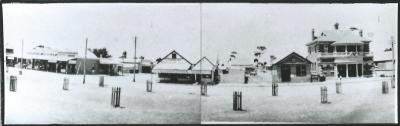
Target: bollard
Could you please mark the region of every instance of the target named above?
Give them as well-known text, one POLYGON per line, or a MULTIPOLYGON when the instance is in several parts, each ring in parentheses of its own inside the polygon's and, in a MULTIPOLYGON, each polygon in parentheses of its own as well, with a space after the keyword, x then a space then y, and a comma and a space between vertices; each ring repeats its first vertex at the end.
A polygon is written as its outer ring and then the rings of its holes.
POLYGON ((389 92, 388 87, 388 83, 385 81, 383 81, 382 84, 382 92, 383 94, 387 94, 389 92))
POLYGON ((6 69, 6 73, 8 73, 9 69, 7 65, 6 69))
POLYGON ((68 90, 69 88, 69 79, 65 77, 63 83, 63 90, 68 90))
POLYGON ((207 83, 202 82, 200 86, 201 86, 201 94, 202 96, 206 96, 207 94, 207 83))
POLYGON ((112 89, 111 104, 113 107, 119 107, 120 105, 120 96, 121 88, 119 87, 113 87, 112 89))
POLYGON ((336 93, 339 94, 341 93, 341 82, 340 81, 336 81, 336 93))
POLYGON ((104 87, 104 76, 100 76, 99 79, 99 87, 104 87))
POLYGON ((149 80, 147 80, 146 83, 146 91, 148 92, 152 92, 152 82, 149 80))
POLYGON ((233 93, 233 110, 236 111, 242 110, 242 92, 236 91, 233 93))
POLYGON ((278 84, 274 82, 272 84, 272 96, 278 96, 278 84))
POLYGON ((22 75, 22 70, 20 70, 19 73, 19 75, 22 75))
POLYGON ((322 86, 321 89, 321 103, 324 104, 328 103, 328 99, 327 88, 326 86, 322 86))
POLYGON ((17 86, 17 77, 15 76, 10 76, 10 91, 15 92, 16 92, 17 86))
POLYGON ((395 78, 393 76, 391 79, 391 87, 394 88, 395 88, 396 83, 395 82, 395 78))

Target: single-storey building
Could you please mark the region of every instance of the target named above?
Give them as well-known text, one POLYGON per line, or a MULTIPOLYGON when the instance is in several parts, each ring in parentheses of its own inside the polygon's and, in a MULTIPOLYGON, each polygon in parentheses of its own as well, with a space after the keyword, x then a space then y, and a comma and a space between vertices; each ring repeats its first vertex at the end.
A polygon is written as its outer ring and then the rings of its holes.
POLYGON ((195 81, 198 82, 204 81, 205 82, 213 82, 215 77, 216 65, 213 64, 208 58, 204 57, 199 60, 199 61, 195 63, 190 71, 190 73, 194 74, 195 77, 195 81))
POLYGON ((190 70, 192 66, 192 63, 190 62, 185 58, 177 52, 174 50, 171 52, 163 58, 162 58, 160 62, 156 64, 152 70, 152 72, 158 74, 158 76, 160 80, 160 82, 172 82, 176 83, 177 82, 190 83, 194 83, 194 75, 188 72, 190 71, 187 70, 190 70))
POLYGON ((374 58, 374 76, 385 77, 389 77, 393 75, 393 71, 396 69, 394 69, 392 52, 388 51, 389 52, 385 52, 384 55, 379 56, 374 58))
POLYGON ((292 53, 283 58, 279 60, 280 59, 275 60, 278 62, 273 63, 272 67, 274 72, 277 75, 274 75, 274 80, 278 82, 304 82, 311 81, 311 74, 310 70, 311 62, 305 58, 298 54, 294 52, 292 52, 292 53))

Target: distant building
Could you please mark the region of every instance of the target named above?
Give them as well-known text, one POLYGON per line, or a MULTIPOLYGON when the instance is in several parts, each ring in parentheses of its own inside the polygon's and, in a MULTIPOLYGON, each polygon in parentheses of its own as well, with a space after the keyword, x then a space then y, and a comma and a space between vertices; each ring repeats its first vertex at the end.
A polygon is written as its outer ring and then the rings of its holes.
POLYGON ((6 60, 6 66, 10 66, 14 67, 14 66, 16 63, 16 57, 14 55, 14 49, 7 47, 6 47, 5 51, 6 49, 5 55, 6 53, 5 57, 6 55, 5 60, 6 58, 5 62, 6 60))
POLYGON ((27 51, 27 56, 26 54, 24 58, 32 60, 28 68, 35 70, 49 71, 52 72, 65 72, 66 70, 67 65, 67 61, 76 57, 78 53, 73 51, 63 50, 58 50, 43 46, 44 45, 38 45, 32 49, 27 51))
POLYGON ((178 82, 193 83, 195 78, 194 74, 189 73, 188 69, 189 71, 192 67, 192 63, 190 62, 185 58, 177 52, 174 50, 163 58, 162 59, 159 63, 155 65, 152 71, 153 73, 157 73, 159 78, 160 78, 160 82, 178 82))
POLYGON ((277 59, 276 62, 272 64, 272 69, 276 71, 276 75, 273 77, 275 78, 277 82, 305 82, 310 81, 311 75, 310 71, 311 65, 311 61, 310 61, 298 54, 294 52, 292 52, 292 53, 281 59, 277 59))
POLYGON ((82 53, 78 53, 78 54, 75 58, 71 59, 68 60, 67 69, 67 73, 72 74, 84 74, 84 70, 86 70, 86 74, 95 74, 99 73, 99 67, 100 61, 98 57, 93 53, 89 50, 85 50, 87 51, 86 60, 86 65, 84 68, 85 60, 85 56, 84 52, 82 53), (93 73, 93 69, 95 70, 93 73))
POLYGON ((385 77, 389 77, 393 75, 393 71, 395 70, 393 67, 392 53, 386 52, 385 55, 380 56, 375 58, 374 64, 375 66, 374 72, 375 76, 385 77))
POLYGON ((370 51, 369 44, 372 41, 363 37, 363 31, 354 29, 354 28, 346 30, 339 29, 339 23, 334 24, 335 30, 327 30, 321 32, 320 36, 315 36, 314 29, 312 31, 312 42, 306 44, 308 48, 308 54, 307 59, 312 62, 311 67, 312 73, 317 74, 322 73, 329 77, 353 77, 372 76, 373 62, 373 55, 370 51))
POLYGON ((137 73, 151 73, 152 71, 153 66, 153 62, 151 60, 145 59, 137 59, 136 63, 135 61, 134 63, 134 59, 121 59, 121 63, 123 64, 123 68, 124 73, 133 73, 135 71, 137 73))

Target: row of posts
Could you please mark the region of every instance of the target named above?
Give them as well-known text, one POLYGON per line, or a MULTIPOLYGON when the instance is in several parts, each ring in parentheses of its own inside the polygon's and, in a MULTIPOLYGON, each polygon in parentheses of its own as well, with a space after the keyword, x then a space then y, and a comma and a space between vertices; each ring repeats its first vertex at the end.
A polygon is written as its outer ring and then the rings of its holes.
MULTIPOLYGON (((242 92, 238 91, 235 91, 233 95, 233 110, 238 111, 238 110, 242 110, 242 92)), ((112 90, 112 98, 111 105, 115 107, 119 107, 120 99, 120 94, 121 88, 119 87, 113 87, 112 90)), ((328 103, 328 99, 327 88, 326 86, 322 86, 321 89, 321 103, 324 104, 328 103)), ((10 91, 15 92, 16 92, 17 86, 17 77, 15 76, 10 76, 10 91)), ((389 93, 389 89, 388 82, 383 80, 382 85, 382 93, 385 94, 389 93)), ((272 83, 272 96, 278 96, 278 84, 276 83, 272 83)), ((201 95, 204 96, 207 94, 207 83, 201 83, 201 95)), ((340 81, 336 81, 335 86, 336 84, 336 93, 339 94, 343 91, 341 87, 342 83, 340 79, 340 81)), ((148 80, 146 82, 146 91, 148 92, 152 92, 152 81, 148 80)), ((68 90, 69 88, 69 79, 64 77, 63 90, 68 90)), ((99 85, 100 87, 104 87, 104 76, 100 76, 99 81, 99 85)), ((394 79, 391 79, 391 87, 395 89, 394 79)))

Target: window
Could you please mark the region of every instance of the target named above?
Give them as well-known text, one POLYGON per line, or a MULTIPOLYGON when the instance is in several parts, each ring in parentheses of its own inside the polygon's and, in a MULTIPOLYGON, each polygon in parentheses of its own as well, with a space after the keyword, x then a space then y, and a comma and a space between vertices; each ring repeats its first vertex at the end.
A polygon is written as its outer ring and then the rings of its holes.
POLYGON ((306 76, 306 65, 296 65, 296 76, 306 76))

